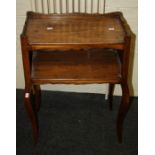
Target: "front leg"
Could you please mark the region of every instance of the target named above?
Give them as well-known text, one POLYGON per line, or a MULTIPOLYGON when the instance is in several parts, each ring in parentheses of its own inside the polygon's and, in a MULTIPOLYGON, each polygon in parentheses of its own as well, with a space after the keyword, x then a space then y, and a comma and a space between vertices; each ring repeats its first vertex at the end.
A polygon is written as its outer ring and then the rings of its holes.
POLYGON ((122 99, 119 109, 117 121, 117 130, 118 142, 121 143, 122 143, 123 135, 123 123, 127 112, 129 108, 129 90, 127 82, 123 82, 121 83, 122 91, 122 99))
POLYGON ((39 132, 38 123, 37 116, 33 108, 32 103, 31 97, 32 97, 31 91, 29 91, 25 90, 24 97, 24 104, 30 119, 32 127, 33 135, 33 139, 35 144, 36 144, 38 140, 38 136, 39 132))

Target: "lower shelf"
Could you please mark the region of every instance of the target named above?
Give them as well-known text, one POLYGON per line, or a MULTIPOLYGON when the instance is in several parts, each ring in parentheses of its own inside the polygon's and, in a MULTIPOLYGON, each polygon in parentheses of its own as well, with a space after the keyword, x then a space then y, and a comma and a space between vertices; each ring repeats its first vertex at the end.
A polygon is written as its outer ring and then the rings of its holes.
POLYGON ((56 51, 49 52, 41 51, 33 52, 32 69, 32 75, 31 73, 32 82, 37 84, 56 83, 67 84, 71 83, 78 84, 87 83, 85 84, 92 83, 119 83, 119 82, 121 78, 121 66, 119 58, 117 52, 112 50, 97 50, 93 49, 95 50, 85 51, 70 51, 66 52, 56 51))

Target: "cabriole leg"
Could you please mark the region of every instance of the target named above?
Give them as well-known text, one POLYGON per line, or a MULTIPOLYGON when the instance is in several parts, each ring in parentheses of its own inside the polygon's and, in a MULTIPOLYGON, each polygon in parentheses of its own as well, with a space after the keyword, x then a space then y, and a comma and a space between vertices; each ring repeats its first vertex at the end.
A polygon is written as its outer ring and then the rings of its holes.
POLYGON ((116 85, 112 84, 109 84, 109 90, 108 97, 109 105, 109 109, 112 110, 113 98, 114 86, 116 85))
POLYGON ((129 90, 127 82, 126 83, 122 83, 121 85, 122 89, 122 99, 119 109, 117 121, 117 130, 118 142, 121 143, 122 143, 123 135, 123 125, 124 119, 129 108, 129 90))
POLYGON ((31 100, 31 91, 25 91, 24 96, 24 104, 30 119, 32 125, 33 137, 34 143, 36 144, 38 140, 39 129, 38 128, 37 116, 33 108, 31 100))
POLYGON ((40 85, 35 85, 33 86, 34 90, 35 104, 35 110, 38 112, 40 110, 41 100, 41 90, 40 85))

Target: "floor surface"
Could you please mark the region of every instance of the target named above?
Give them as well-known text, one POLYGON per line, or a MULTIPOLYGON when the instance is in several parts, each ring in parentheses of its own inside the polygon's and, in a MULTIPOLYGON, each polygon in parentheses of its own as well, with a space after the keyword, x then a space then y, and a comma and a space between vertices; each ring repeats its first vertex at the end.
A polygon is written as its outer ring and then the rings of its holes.
POLYGON ((16 133, 17 145, 16 143, 17 151, 17 155, 138 155, 138 98, 132 98, 132 104, 129 110, 124 123, 124 140, 123 144, 118 144, 117 140, 116 131, 116 118, 121 97, 114 97, 114 107, 112 111, 109 111, 107 102, 102 94, 76 93, 61 92, 43 91, 42 94, 42 103, 41 108, 38 114, 39 120, 40 134, 39 141, 37 145, 33 145, 32 138, 32 134, 31 125, 27 114, 24 108, 23 99, 23 90, 17 90, 17 105, 16 118, 17 128, 16 133))

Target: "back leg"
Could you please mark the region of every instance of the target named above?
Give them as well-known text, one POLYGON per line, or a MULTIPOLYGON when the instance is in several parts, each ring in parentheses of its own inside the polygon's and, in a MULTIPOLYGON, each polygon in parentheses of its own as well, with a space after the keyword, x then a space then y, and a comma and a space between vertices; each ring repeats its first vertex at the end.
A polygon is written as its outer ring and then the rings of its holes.
POLYGON ((112 110, 113 99, 113 95, 114 89, 115 84, 109 84, 109 91, 108 95, 109 105, 109 109, 112 110))
POLYGON ((41 90, 40 85, 35 85, 33 86, 34 92, 35 106, 35 110, 38 111, 40 110, 41 100, 41 90))

